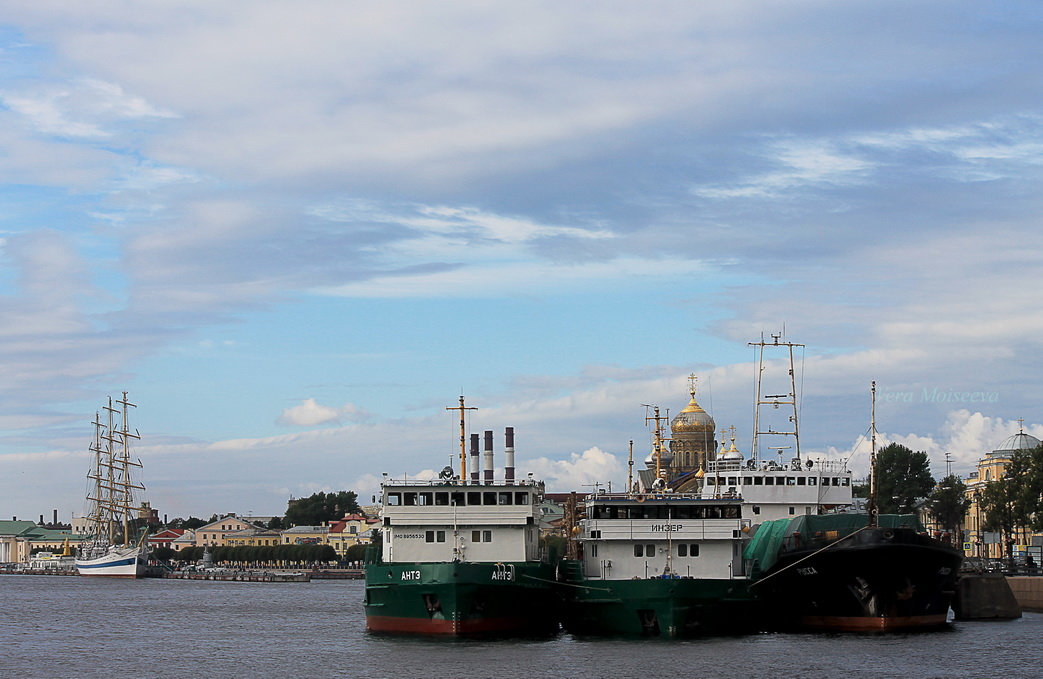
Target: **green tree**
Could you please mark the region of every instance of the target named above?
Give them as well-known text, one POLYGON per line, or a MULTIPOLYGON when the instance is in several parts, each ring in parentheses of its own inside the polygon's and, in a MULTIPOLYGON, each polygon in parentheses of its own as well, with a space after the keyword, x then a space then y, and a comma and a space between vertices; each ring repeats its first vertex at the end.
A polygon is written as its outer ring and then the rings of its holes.
POLYGON ((288 525, 320 525, 324 522, 334 521, 341 518, 345 513, 360 512, 355 491, 342 491, 335 493, 318 492, 309 497, 289 501, 284 523, 288 525))
POLYGON ((944 478, 933 490, 930 497, 930 510, 935 519, 948 531, 953 545, 959 545, 962 541, 962 525, 971 501, 966 492, 966 486, 960 478, 953 474, 944 478))
POLYGON ((928 497, 935 484, 929 469, 929 458, 925 452, 915 452, 903 445, 892 443, 878 451, 876 458, 877 507, 880 513, 912 513, 917 499, 928 497))
POLYGON ((168 561, 175 556, 176 552, 169 547, 157 547, 152 552, 151 557, 158 561, 168 561))

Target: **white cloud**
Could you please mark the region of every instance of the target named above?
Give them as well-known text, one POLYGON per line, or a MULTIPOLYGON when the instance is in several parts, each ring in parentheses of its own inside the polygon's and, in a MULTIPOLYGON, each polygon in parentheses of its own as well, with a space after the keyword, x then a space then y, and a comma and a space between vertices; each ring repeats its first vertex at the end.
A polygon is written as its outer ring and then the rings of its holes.
POLYGON ((360 421, 370 416, 364 410, 351 403, 347 403, 339 408, 321 405, 313 398, 308 398, 298 405, 284 410, 278 421, 282 424, 305 427, 344 421, 360 421))
POLYGON ((604 451, 597 447, 592 447, 580 453, 572 453, 567 460, 554 460, 543 457, 527 460, 521 465, 526 473, 531 472, 535 478, 544 480, 549 491, 557 491, 561 492, 573 490, 580 492, 590 489, 593 484, 598 483, 605 488, 609 482, 614 482, 618 491, 625 487, 625 477, 624 464, 612 454, 604 451))

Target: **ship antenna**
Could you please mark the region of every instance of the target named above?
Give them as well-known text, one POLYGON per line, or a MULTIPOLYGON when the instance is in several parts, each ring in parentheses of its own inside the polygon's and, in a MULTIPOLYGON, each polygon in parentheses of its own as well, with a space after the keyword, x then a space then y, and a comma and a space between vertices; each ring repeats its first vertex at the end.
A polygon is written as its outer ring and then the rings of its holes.
POLYGON ((870 468, 870 488, 868 506, 868 524, 871 528, 876 526, 878 510, 877 505, 877 485, 876 462, 876 429, 875 416, 876 384, 874 379, 871 383, 871 445, 870 468))
POLYGON ((466 428, 465 411, 470 410, 477 410, 477 407, 466 407, 463 394, 459 397, 459 406, 451 407, 447 406, 445 410, 458 410, 460 413, 460 460, 461 470, 460 475, 461 483, 467 479, 466 428))
POLYGON ((633 457, 633 440, 629 440, 628 474, 627 493, 629 496, 633 491, 633 464, 634 466, 633 457))

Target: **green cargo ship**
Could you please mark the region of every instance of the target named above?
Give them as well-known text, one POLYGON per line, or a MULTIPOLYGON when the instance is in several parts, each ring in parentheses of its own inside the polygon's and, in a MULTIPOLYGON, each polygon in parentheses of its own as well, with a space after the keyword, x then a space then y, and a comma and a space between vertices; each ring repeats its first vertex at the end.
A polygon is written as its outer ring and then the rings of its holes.
POLYGON ((471 473, 468 479, 463 449, 460 476, 447 466, 437 481, 386 481, 382 487, 382 543, 379 556, 366 565, 365 611, 368 629, 373 632, 460 636, 481 635, 547 635, 559 631, 553 567, 541 559, 537 517, 544 486, 531 479, 515 480, 513 428, 507 428, 505 479, 493 480, 492 431, 485 431, 484 473, 479 474, 478 434, 471 435, 471 473))
POLYGON ((665 637, 669 638, 736 633, 757 629, 756 600, 751 596, 743 566, 743 534, 748 525, 741 517, 741 501, 727 500, 706 501, 690 494, 600 494, 586 498, 586 513, 579 526, 580 555, 562 562, 559 572, 565 630, 573 634, 665 637))

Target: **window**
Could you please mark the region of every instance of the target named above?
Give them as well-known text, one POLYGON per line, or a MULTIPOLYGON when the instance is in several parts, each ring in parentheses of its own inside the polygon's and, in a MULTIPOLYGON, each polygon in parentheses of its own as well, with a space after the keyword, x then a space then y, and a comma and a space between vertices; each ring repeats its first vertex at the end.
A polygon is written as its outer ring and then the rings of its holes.
POLYGON ((688 545, 689 557, 699 557, 699 543, 692 543, 688 545))
POLYGON ((498 495, 498 505, 509 505, 513 504, 513 494, 510 492, 500 492, 498 495))
POLYGON ((484 542, 492 542, 492 530, 482 530, 482 537, 484 542))
POLYGON ((797 485, 800 486, 806 485, 807 479, 806 481, 806 477, 797 477, 797 485))
POLYGON ((406 506, 417 506, 417 492, 404 492, 403 495, 403 504, 406 506))
POLYGON ((496 505, 496 499, 497 493, 493 492, 486 492, 482 494, 483 496, 483 505, 492 506, 496 505))
POLYGON ((433 498, 432 493, 428 492, 419 494, 419 504, 423 506, 430 506, 433 502, 433 498))
POLYGON ((715 477, 707 477, 706 479, 707 485, 716 485, 716 482, 715 477))
POLYGON ((790 515, 794 515, 795 513, 795 507, 791 506, 789 508, 789 513, 790 515))
POLYGON ((808 478, 808 484, 809 486, 813 486, 817 485, 817 478, 815 477, 812 477, 808 478))
POLYGON ((525 492, 515 492, 515 505, 529 505, 529 493, 525 492))
POLYGON ((353 535, 358 533, 358 529, 356 526, 351 526, 349 529, 349 533, 353 535))
POLYGON ((764 479, 765 485, 774 485, 776 480, 772 477, 767 477, 764 479))
POLYGON ((387 498, 387 505, 392 506, 399 506, 401 503, 401 494, 396 492, 397 493, 388 493, 387 498))
POLYGON ((786 482, 787 485, 790 486, 796 485, 796 481, 795 477, 787 477, 786 482))
POLYGON ((481 492, 467 492, 467 504, 473 506, 477 505, 481 505, 481 492))
POLYGON ((764 481, 763 477, 758 476, 757 477, 753 477, 754 486, 755 485, 763 485, 764 481))
POLYGON ((471 538, 472 542, 481 542, 481 531, 479 530, 474 530, 473 529, 471 538))
POLYGON ((687 557, 688 553, 688 545, 684 543, 678 544, 678 557, 687 557))
POLYGON ((452 505, 459 506, 466 506, 466 494, 463 492, 452 492, 450 501, 452 505))
POLYGON ((760 506, 759 506, 754 505, 752 509, 755 515, 759 515, 761 510, 760 506))
POLYGON ((434 495, 434 504, 437 506, 447 506, 449 503, 449 492, 436 492, 434 495))
POLYGON ((592 544, 590 547, 590 553, 591 557, 597 557, 598 553, 597 546, 596 544, 592 544))
POLYGON ((600 539, 601 537, 601 531, 599 530, 591 530, 590 533, 590 538, 593 539, 600 539))
POLYGON ((645 553, 647 557, 651 557, 655 556, 655 544, 645 544, 645 553))
POLYGON ((842 479, 842 485, 845 486, 849 486, 850 484, 850 478, 846 477, 842 479))
POLYGON ((431 530, 427 530, 425 534, 425 540, 427 543, 431 543, 435 542, 435 531, 431 530))
POLYGON ((436 541, 443 544, 446 540, 446 533, 443 529, 439 531, 436 531, 436 541))
POLYGON ((644 545, 640 544, 634 544, 634 557, 644 557, 644 545))

